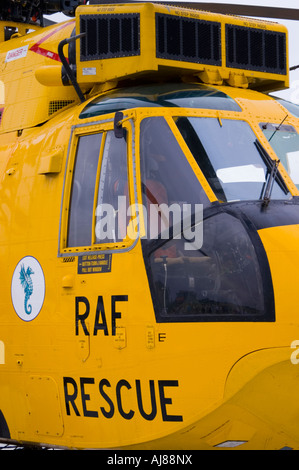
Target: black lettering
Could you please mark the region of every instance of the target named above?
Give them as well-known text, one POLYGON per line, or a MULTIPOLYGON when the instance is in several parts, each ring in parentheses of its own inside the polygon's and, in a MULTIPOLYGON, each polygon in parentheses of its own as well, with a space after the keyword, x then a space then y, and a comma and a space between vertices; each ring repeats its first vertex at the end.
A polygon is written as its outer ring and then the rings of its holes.
POLYGON ((104 308, 103 297, 99 295, 97 304, 95 321, 94 328, 94 335, 97 335, 97 331, 99 330, 103 330, 104 331, 104 335, 107 336, 108 334, 108 329, 107 325, 105 312, 104 308), (102 323, 99 323, 99 319, 101 313, 102 321, 102 323))
POLYGON ((164 342, 166 338, 166 334, 164 333, 159 333, 158 336, 158 341, 160 342, 164 342))
POLYGON ((82 401, 83 415, 86 417, 98 417, 98 415, 97 411, 93 411, 87 410, 86 404, 87 403, 85 402, 90 400, 90 395, 85 393, 85 391, 84 386, 87 384, 94 384, 94 379, 92 378, 80 378, 81 396, 82 401))
POLYGON ((155 418, 157 414, 157 409, 155 391, 155 387, 153 379, 149 381, 150 387, 151 404, 152 408, 151 412, 148 414, 144 411, 142 397, 140 380, 136 380, 136 390, 137 396, 138 406, 141 416, 145 419, 150 421, 155 419, 155 418))
POLYGON ((85 321, 89 315, 90 311, 90 307, 88 299, 85 297, 75 297, 76 308, 75 309, 76 314, 75 321, 76 331, 76 335, 80 334, 79 333, 79 322, 81 322, 82 327, 85 334, 89 336, 89 332, 85 323, 85 321), (85 304, 86 309, 84 313, 80 315, 79 310, 80 310, 79 305, 81 303, 85 304))
POLYGON ((183 417, 180 415, 169 415, 167 414, 166 405, 168 404, 172 404, 172 399, 170 398, 166 398, 165 395, 164 391, 164 387, 178 387, 178 381, 166 381, 160 380, 162 381, 158 381, 159 391, 160 397, 161 409, 163 421, 177 422, 182 421, 183 421, 183 417))
MULTIPOLYGON (((153 421, 157 415, 157 401, 155 381, 150 379, 147 386, 145 387, 150 396, 150 402, 146 407, 146 411, 144 405, 144 387, 142 391, 141 380, 137 379, 135 381, 138 410, 142 418, 148 421, 153 421)), ((166 387, 179 387, 178 380, 158 380, 158 387, 162 418, 164 422, 183 422, 183 415, 178 415, 170 414, 167 408, 173 401, 166 392, 166 387)), ((77 405, 78 401, 79 386, 74 378, 70 377, 63 377, 66 413, 69 417, 73 413, 80 418, 80 413, 77 405)), ((115 390, 118 410, 120 415, 126 420, 130 420, 135 416, 135 411, 124 406, 126 402, 125 397, 130 398, 123 389, 124 387, 128 391, 132 389, 131 385, 127 380, 123 379, 116 384, 115 390)), ((95 410, 88 409, 88 403, 91 399, 91 395, 87 391, 89 385, 95 385, 95 379, 91 377, 80 377, 80 387, 83 415, 85 417, 90 417, 97 418, 100 414, 95 410)), ((115 416, 115 405, 105 390, 106 387, 112 389, 110 382, 106 378, 99 380, 99 391, 101 396, 106 402, 106 406, 100 406, 101 413, 105 418, 110 419, 115 416)))
POLYGON ((75 412, 76 416, 80 416, 80 414, 77 407, 75 403, 76 398, 77 400, 78 392, 78 388, 76 382, 73 378, 69 377, 63 377, 64 385, 65 403, 67 415, 70 415, 70 402, 75 412), (73 393, 71 394, 69 393, 68 388, 68 384, 71 384, 73 387, 73 393))
POLYGON ((104 417, 111 419, 114 415, 114 409, 115 411, 114 405, 112 401, 108 395, 104 392, 103 388, 104 386, 109 387, 111 387, 111 385, 107 379, 102 379, 99 384, 99 389, 100 393, 102 396, 106 401, 110 407, 110 411, 106 411, 104 407, 100 407, 102 413, 104 417))
POLYGON ((119 320, 121 317, 121 312, 116 312, 115 307, 116 309, 116 302, 123 302, 128 301, 128 296, 126 295, 115 295, 117 296, 112 296, 111 298, 112 326, 112 335, 115 336, 116 332, 116 321, 117 317, 119 320))
POLYGON ((132 410, 131 410, 127 413, 123 410, 121 396, 121 388, 123 387, 127 387, 125 388, 130 389, 132 388, 130 384, 125 380, 120 380, 117 384, 116 389, 116 393, 118 408, 120 415, 124 418, 128 420, 132 419, 134 415, 134 411, 132 410))

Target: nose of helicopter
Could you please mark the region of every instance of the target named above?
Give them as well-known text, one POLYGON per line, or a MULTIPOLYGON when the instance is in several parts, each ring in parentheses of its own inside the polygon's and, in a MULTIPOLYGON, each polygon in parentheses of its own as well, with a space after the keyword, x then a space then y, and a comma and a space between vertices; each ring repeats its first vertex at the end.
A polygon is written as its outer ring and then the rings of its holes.
MULTIPOLYGON (((200 439, 204 448, 269 449, 299 449, 299 431, 298 426, 299 404, 298 400, 299 388, 299 326, 298 317, 299 253, 299 224, 293 223, 299 216, 289 217, 290 224, 278 217, 280 225, 274 226, 274 216, 271 227, 269 214, 273 208, 265 215, 266 223, 258 222, 259 214, 255 221, 259 228, 258 233, 266 253, 272 278, 275 310, 275 321, 270 324, 260 325, 259 330, 264 333, 263 347, 251 351, 238 359, 231 368, 226 379, 222 405, 194 426, 194 437, 201 428, 200 439)), ((294 205, 290 212, 299 212, 294 205)), ((257 213, 255 208, 252 212, 257 213)))
POLYGON ((298 314, 299 256, 299 224, 264 228, 258 231, 267 254, 272 278, 275 301, 275 313, 274 334, 275 340, 272 347, 255 351, 238 360, 232 368, 227 378, 224 401, 224 408, 232 410, 236 422, 246 418, 247 425, 251 423, 247 431, 243 430, 238 436, 237 428, 232 432, 233 424, 227 429, 227 436, 223 436, 223 442, 238 441, 243 446, 251 448, 261 448, 261 442, 267 435, 272 447, 281 448, 298 448, 299 444, 298 416, 299 412, 298 394, 299 390, 299 354, 298 350, 299 342, 298 314), (277 438, 278 434, 283 438, 282 442, 277 438), (261 421, 257 422, 254 417, 258 416, 261 421))
POLYGON ((214 448, 218 449, 233 448, 244 450, 288 450, 294 450, 299 448, 298 416, 299 408, 298 400, 299 386, 298 376, 299 370, 290 360, 290 348, 272 348, 253 352, 236 363, 229 374, 226 385, 224 403, 220 407, 194 426, 194 435, 200 429, 206 431, 200 435, 203 448, 214 448))
POLYGON ((258 232, 266 252, 268 258, 272 279, 274 291, 275 301, 276 321, 278 324, 283 323, 293 324, 295 329, 298 324, 298 309, 299 263, 299 224, 288 225, 265 228, 258 232))

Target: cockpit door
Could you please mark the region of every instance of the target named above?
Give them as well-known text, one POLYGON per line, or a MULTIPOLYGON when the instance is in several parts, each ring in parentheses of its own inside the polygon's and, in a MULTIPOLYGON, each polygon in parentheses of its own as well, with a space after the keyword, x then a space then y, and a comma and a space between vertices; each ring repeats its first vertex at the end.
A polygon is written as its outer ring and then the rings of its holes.
POLYGON ((130 227, 132 220, 132 212, 131 207, 136 199, 135 186, 132 169, 134 157, 132 147, 132 138, 133 128, 130 121, 126 121, 122 138, 115 136, 112 122, 83 127, 74 127, 71 142, 65 180, 63 206, 61 220, 60 254, 109 250, 125 250, 131 248, 136 238, 130 227))

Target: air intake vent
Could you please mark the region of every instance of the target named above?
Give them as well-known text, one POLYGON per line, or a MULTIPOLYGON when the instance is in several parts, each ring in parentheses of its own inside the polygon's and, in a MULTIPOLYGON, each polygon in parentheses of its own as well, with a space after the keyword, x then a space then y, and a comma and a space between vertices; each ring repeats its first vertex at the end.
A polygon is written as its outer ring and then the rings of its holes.
POLYGON ((140 14, 112 14, 110 15, 82 15, 80 19, 80 32, 87 34, 81 41, 81 49, 80 57, 81 61, 86 61, 102 59, 125 57, 140 55, 140 14))
POLYGON ((263 72, 279 74, 286 74, 286 63, 287 59, 286 44, 286 34, 280 32, 249 28, 242 27, 234 25, 226 25, 226 41, 227 67, 251 70, 263 72))
POLYGON ((109 87, 117 82, 119 86, 124 79, 150 79, 165 80, 172 76, 176 79, 196 79, 208 84, 250 88, 265 92, 289 88, 288 51, 288 32, 285 26, 260 20, 224 15, 148 2, 142 3, 117 3, 112 6, 102 5, 86 5, 76 8, 76 34, 85 33, 77 43, 76 53, 77 81, 81 86, 110 82, 109 87))
POLYGON ((156 54, 157 58, 177 60, 204 64, 217 65, 221 66, 221 23, 180 17, 169 15, 156 13, 156 54))
POLYGON ((56 112, 73 103, 74 103, 74 100, 55 100, 49 102, 48 115, 50 116, 56 112))

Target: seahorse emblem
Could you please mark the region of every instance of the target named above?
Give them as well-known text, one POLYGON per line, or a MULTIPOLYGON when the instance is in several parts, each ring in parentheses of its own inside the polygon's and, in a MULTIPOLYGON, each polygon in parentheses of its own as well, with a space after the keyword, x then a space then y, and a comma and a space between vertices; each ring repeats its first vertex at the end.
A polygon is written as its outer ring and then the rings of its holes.
POLYGON ((33 282, 30 275, 34 274, 33 270, 28 266, 26 271, 24 265, 24 264, 21 265, 20 276, 20 281, 25 293, 24 304, 25 313, 29 315, 31 314, 32 310, 32 305, 27 303, 29 302, 28 301, 33 292, 33 282))

